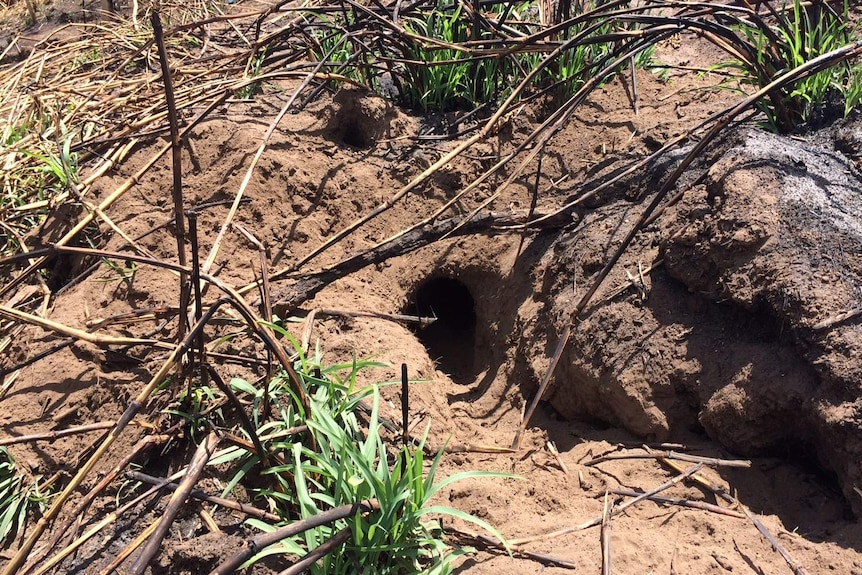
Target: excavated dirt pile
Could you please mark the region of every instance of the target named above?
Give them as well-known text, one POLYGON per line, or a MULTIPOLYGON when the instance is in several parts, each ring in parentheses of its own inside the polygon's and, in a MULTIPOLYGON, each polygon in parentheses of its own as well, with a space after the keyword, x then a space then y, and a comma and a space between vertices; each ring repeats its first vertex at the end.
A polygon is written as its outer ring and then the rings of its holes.
MULTIPOLYGON (((857 120, 830 131, 815 143, 804 143, 752 129, 743 130, 726 143, 660 224, 653 225, 621 262, 632 279, 628 292, 614 294, 610 286, 578 326, 561 364, 549 402, 565 417, 590 417, 624 427, 640 436, 664 440, 680 429, 703 430, 731 450, 744 456, 768 453, 812 462, 834 472, 856 515, 862 513, 862 500, 852 489, 862 484, 862 325, 858 320, 862 283, 862 182, 854 160, 859 155, 862 126, 857 120)), ((641 207, 617 200, 589 214, 573 231, 562 234, 543 260, 546 303, 537 322, 525 316, 525 346, 541 358, 561 330, 576 297, 617 244, 641 207)), ((657 182, 668 166, 662 165, 651 180, 657 182)), ((547 363, 539 360, 535 366, 538 377, 547 363)))
MULTIPOLYGON (((677 192, 679 200, 638 236, 577 324, 551 386, 516 452, 506 450, 575 305, 681 156, 677 153, 593 199, 549 228, 523 235, 504 226, 421 244, 422 225, 389 257, 368 257, 370 248, 409 229, 452 201, 446 217, 463 218, 493 195, 509 176, 497 173, 455 202, 456 195, 541 123, 541 111, 528 108, 351 234, 323 246, 353 222, 384 204, 458 142, 414 139, 435 120, 410 114, 366 92, 346 88, 286 117, 274 131, 212 260, 211 274, 237 289, 256 279, 261 256, 250 235, 269 248, 269 271, 289 270, 271 286, 276 314, 306 322, 289 323, 298 338, 306 325, 325 366, 371 357, 391 366, 362 373, 360 384, 397 379, 405 362, 411 377, 409 430, 435 450, 447 446, 436 480, 469 470, 515 473, 520 479, 477 477, 442 488, 438 501, 486 520, 508 537, 531 539, 524 549, 560 558, 581 572, 600 572, 601 556, 598 529, 574 529, 556 538, 547 534, 602 515, 604 498, 614 491, 650 490, 673 476, 653 459, 588 460, 666 440, 693 454, 717 458, 757 455, 749 468, 702 470, 710 482, 735 495, 811 573, 862 574, 862 526, 849 512, 862 510, 862 324, 856 311, 862 298, 862 187, 854 162, 862 152, 862 121, 852 121, 801 142, 748 128, 729 135, 690 170, 677 192), (439 322, 424 328, 384 314, 435 315, 439 322), (356 263, 348 274, 333 271, 344 261, 356 263)), ((116 421, 165 360, 166 350, 149 346, 110 350, 79 342, 57 348, 58 336, 36 325, 21 329, 1 367, 27 362, 0 404, 0 428, 4 437, 44 433, 74 425, 116 421)), ((633 118, 628 94, 618 79, 596 93, 584 112, 550 142, 542 166, 539 211, 550 211, 692 127, 699 116, 727 103, 686 75, 688 93, 644 73, 640 76, 641 114, 633 118)), ((790 573, 785 561, 740 511, 669 507, 646 501, 613 518, 614 572, 622 574, 790 573)), ((201 258, 211 251, 268 125, 296 88, 288 83, 252 101, 230 102, 196 127, 183 160, 185 204, 197 207, 201 258)), ((123 337, 174 337, 178 279, 163 269, 141 265, 127 282, 103 264, 54 293, 47 318, 74 328, 123 337), (146 309, 154 315, 129 320, 127 314, 146 309)), ((258 532, 230 509, 193 502, 185 507, 149 572, 172 575, 208 572, 258 532), (206 508, 219 530, 200 517, 206 508)), ((176 240, 171 228, 170 161, 158 161, 109 211, 114 221, 158 259, 176 259, 176 240)), ((167 496, 132 510, 57 566, 57 573, 99 573, 163 512, 167 496)), ((74 474, 100 439, 90 434, 9 446, 18 464, 31 475, 74 474)), ((151 431, 178 422, 167 410, 178 391, 165 386, 135 426, 128 426, 75 496, 87 493, 151 431)), ((264 349, 254 338, 241 336, 215 345, 236 323, 207 327, 214 364, 223 378, 264 379, 264 349)), ((458 564, 459 574, 572 573, 570 569, 486 549, 458 564)), ((164 143, 143 142, 125 162, 98 179, 91 193, 100 200, 131 178, 164 143)), ((186 464, 195 445, 184 439, 134 459, 144 472, 163 477, 186 464)), ((528 169, 490 207, 518 224, 525 219, 537 176, 528 169)), ((78 518, 83 529, 113 512, 133 487, 119 479, 78 518)), ((665 494, 702 503, 720 503, 711 491, 681 482, 665 494)), ((400 389, 382 387, 381 417, 400 421, 400 389)), ((207 469, 197 488, 218 495, 231 477, 225 470, 207 469)), ((281 572, 289 561, 281 556, 250 571, 262 575, 281 572)), ((106 231, 106 249, 122 250, 123 239, 106 231)), ((99 261, 81 259, 57 267, 83 269, 99 261)), ((239 486, 232 496, 263 506, 239 486)), ((59 212, 47 224, 69 228, 59 212)), ((259 295, 252 289, 244 296, 257 307, 259 295)), ((20 539, 0 556, 7 561, 20 539)))

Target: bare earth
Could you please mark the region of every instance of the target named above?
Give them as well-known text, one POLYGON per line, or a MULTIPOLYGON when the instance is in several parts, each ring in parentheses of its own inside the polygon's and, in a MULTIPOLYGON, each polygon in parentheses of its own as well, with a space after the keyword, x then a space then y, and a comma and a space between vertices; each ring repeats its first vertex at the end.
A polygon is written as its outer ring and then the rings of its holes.
MULTIPOLYGON (((862 511, 862 482, 859 396, 862 335, 858 319, 837 326, 830 336, 804 330, 859 303, 859 245, 843 244, 844 262, 798 273, 817 274, 818 289, 802 293, 796 280, 777 274, 804 256, 772 248, 785 219, 763 207, 780 203, 782 168, 765 168, 749 182, 723 179, 734 156, 720 155, 748 141, 742 136, 715 148, 716 164, 695 170, 682 199, 646 231, 611 275, 575 332, 552 385, 516 452, 486 453, 488 447, 509 447, 572 307, 644 206, 643 199, 673 164, 662 164, 605 192, 556 229, 528 234, 519 253, 520 234, 506 231, 452 238, 362 269, 325 287, 301 309, 438 314, 439 325, 417 330, 394 320, 318 313, 311 334, 329 364, 371 356, 394 367, 364 374, 368 382, 395 379, 403 362, 414 380, 410 402, 415 437, 429 424, 431 447, 449 446, 439 477, 470 469, 513 472, 520 480, 474 479, 455 484, 442 495, 443 502, 487 520, 509 538, 540 537, 522 548, 570 562, 578 573, 600 572, 599 528, 594 527, 553 538, 542 535, 601 516, 606 492, 617 490, 650 490, 677 474, 653 459, 621 459, 585 466, 589 459, 612 453, 642 453, 641 444, 717 458, 751 457, 751 468, 702 470, 701 474, 750 509, 808 574, 862 575, 862 528, 853 513, 862 511), (626 278, 639 267, 645 278, 639 291, 626 278), (774 278, 760 291, 750 283, 761 277, 774 278), (706 250, 711 241, 726 251, 706 250)), ((454 145, 453 141, 418 144, 410 138, 435 119, 417 117, 355 89, 327 95, 281 122, 252 178, 235 221, 269 247, 271 270, 289 266, 358 217, 372 210, 454 145)), ((668 82, 639 70, 639 114, 633 113, 628 84, 620 78, 603 88, 553 141, 542 160, 541 188, 558 183, 538 207, 561 205, 583 183, 646 154, 732 101, 733 94, 709 89, 719 78, 675 71, 668 82)), ((612 519, 613 574, 789 574, 793 571, 747 518, 644 501, 612 519)), ((20 435, 118 418, 163 357, 163 351, 134 349, 124 358, 89 345, 75 344, 24 369, 0 405, 0 435, 20 435)), ((184 153, 185 201, 188 206, 223 202, 200 211, 200 252, 207 255, 268 124, 296 85, 284 84, 249 102, 230 102, 193 131, 193 151, 184 153)), ((445 203, 543 119, 541 109, 527 107, 501 130, 444 169, 426 186, 298 270, 319 270, 407 228, 445 203)), ((141 308, 177 305, 178 284, 172 274, 140 266, 129 288, 103 267, 56 297, 49 318, 85 330, 85 322, 141 308)), ((110 217, 132 237, 148 234, 139 242, 157 257, 172 261, 177 247, 169 225, 171 163, 166 157, 111 209, 110 217)), ((235 527, 230 536, 207 533, 193 503, 177 525, 152 573, 207 573, 251 532, 235 527)), ((101 537, 56 572, 97 574, 160 511, 163 500, 101 537)), ((98 433, 11 447, 16 460, 34 475, 70 471, 98 433)), ((256 247, 235 227, 228 230, 212 270, 234 287, 252 282, 259 262, 256 247)), ((458 573, 569 573, 570 569, 482 549, 461 563, 458 573)), ((96 200, 112 192, 164 143, 144 145, 97 183, 96 200)), ((529 209, 536 163, 493 203, 497 211, 529 209)), ((42 330, 28 327, 2 362, 11 366, 56 343, 42 330)), ((698 56, 697 45, 683 37, 681 46, 667 45, 656 56, 662 62, 685 65, 698 56)), ((728 506, 709 491, 686 482, 661 494, 728 506)), ((102 472, 125 455, 144 430, 132 426, 112 448, 102 472)), ((153 451, 149 468, 173 471, 190 453, 178 448, 163 460, 153 451)), ((113 509, 117 485, 87 513, 81 529, 113 509)), ((456 207, 465 215, 506 179, 503 174, 456 207)), ((384 388, 383 416, 399 421, 400 393, 393 387, 384 388)), ((106 334, 142 334, 155 326, 152 322, 108 327, 106 334)), ((207 505, 221 526, 237 526, 242 517, 207 505)), ((221 365, 223 378, 260 376, 245 366, 221 365)), ((259 355, 256 343, 233 342, 219 351, 259 355)), ((275 301, 291 298, 294 279, 273 285, 275 301)), ((217 494, 219 477, 207 477, 199 487, 217 494)), ((158 399, 148 417, 157 421, 158 399)), ((69 225, 58 216, 54 231, 69 225)), ((121 245, 114 235, 106 249, 121 245)))

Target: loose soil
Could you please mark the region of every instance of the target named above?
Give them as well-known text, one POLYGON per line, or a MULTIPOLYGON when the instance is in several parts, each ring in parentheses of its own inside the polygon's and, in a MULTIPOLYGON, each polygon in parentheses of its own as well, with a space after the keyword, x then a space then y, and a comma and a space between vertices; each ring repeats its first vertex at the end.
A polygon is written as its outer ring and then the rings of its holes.
MULTIPOLYGON (((395 379, 405 362, 412 380, 410 407, 414 436, 428 426, 431 447, 449 446, 438 477, 473 469, 513 472, 520 480, 470 479, 445 488, 440 500, 492 523, 508 538, 540 535, 599 516, 608 491, 653 489, 675 474, 652 459, 621 459, 585 466, 590 458, 638 449, 643 443, 709 457, 751 457, 751 468, 704 470, 701 474, 749 508, 809 574, 862 574, 862 506, 862 417, 862 326, 856 317, 820 325, 859 305, 862 294, 860 201, 854 164, 862 125, 849 120, 775 159, 774 151, 791 141, 744 127, 715 144, 680 186, 681 199, 640 235, 577 324, 552 385, 515 453, 487 453, 483 448, 509 446, 573 307, 680 156, 674 154, 598 196, 558 228, 522 236, 502 229, 448 239, 366 267, 323 288, 299 310, 283 304, 297 292, 297 278, 272 285, 277 312, 294 315, 318 309, 311 337, 329 364, 369 356, 393 366, 364 373, 367 382, 395 379), (388 319, 344 314, 354 311, 438 316, 438 323, 423 328, 388 319), (812 178, 820 183, 821 196, 804 187, 812 178)), ((262 157, 213 267, 222 281, 239 288, 256 279, 259 255, 240 227, 267 246, 271 270, 290 266, 361 215, 367 214, 456 144, 450 140, 425 145, 412 138, 439 120, 410 114, 358 89, 340 89, 283 120, 262 157)), ((710 89, 720 78, 676 71, 666 80, 638 71, 639 114, 633 114, 630 85, 618 78, 599 91, 549 145, 541 162, 539 211, 563 204, 587 183, 599 181, 733 101, 732 93, 710 89)), ((612 520, 612 572, 619 574, 792 573, 787 564, 746 518, 643 501, 612 520)), ((118 418, 164 358, 163 351, 134 348, 122 355, 77 342, 23 369, 1 403, 2 436, 24 435, 118 418)), ((200 254, 207 255, 266 128, 297 85, 284 83, 249 102, 230 102, 195 129, 183 159, 185 204, 199 206, 200 254)), ((442 205, 513 147, 543 119, 536 105, 509 119, 504 128, 445 167, 425 185, 297 272, 322 270, 407 228, 442 205)), ((177 278, 141 265, 128 285, 103 266, 57 293, 48 318, 83 330, 92 321, 138 309, 177 305, 177 278)), ((206 573, 251 535, 238 514, 207 506, 226 534, 209 533, 192 502, 171 533, 151 573, 206 573)), ((158 258, 173 261, 177 245, 171 228, 171 162, 165 158, 109 211, 114 222, 158 258)), ((72 473, 97 439, 96 433, 10 447, 21 467, 33 475, 72 473)), ((121 522, 56 571, 66 573, 97 573, 161 512, 166 498, 121 522)), ((576 572, 600 572, 599 530, 592 528, 524 545, 527 549, 573 563, 576 572)), ((457 573, 567 573, 569 569, 482 549, 459 564, 457 573)), ((153 140, 98 181, 94 198, 103 198, 139 169, 163 143, 153 140)), ((2 365, 14 365, 57 343, 56 336, 30 326, 19 335, 2 365)), ((536 162, 493 205, 520 214, 531 205, 536 162)), ((679 66, 707 60, 703 46, 685 37, 658 50, 658 60, 679 66)), ((154 451, 140 464, 159 475, 187 462, 194 447, 174 446, 166 456, 154 451)), ((97 469, 102 474, 121 459, 145 431, 133 426, 124 433, 97 469)), ((456 213, 469 214, 505 180, 504 173, 455 206, 456 213)), ((118 483, 83 516, 80 530, 114 509, 118 483)), ((717 503, 714 494, 694 485, 678 484, 663 495, 717 503)), ((383 417, 399 421, 400 391, 384 387, 383 417)), ((259 378, 263 371, 227 362, 218 366, 223 377, 259 378)), ((140 336, 156 326, 153 322, 110 326, 101 333, 140 336)), ((93 262, 65 260, 53 266, 58 284, 93 262)), ((240 338, 219 351, 262 357, 260 345, 240 338)), ((160 396, 143 419, 164 425, 160 396)), ((221 478, 208 474, 199 487, 216 494, 221 478)), ((42 242, 69 224, 57 215, 42 242)), ((275 573, 284 565, 255 566, 254 573, 275 573)), ((111 235, 105 248, 119 248, 123 240, 111 235)), ((83 494, 99 479, 95 473, 81 489, 83 494)))

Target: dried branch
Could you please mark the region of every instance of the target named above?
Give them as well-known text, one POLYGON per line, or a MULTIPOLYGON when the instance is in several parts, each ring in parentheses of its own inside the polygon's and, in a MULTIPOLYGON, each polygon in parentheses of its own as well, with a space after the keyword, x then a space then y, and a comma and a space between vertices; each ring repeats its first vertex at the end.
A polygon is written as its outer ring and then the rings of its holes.
MULTIPOLYGON (((701 486, 709 490, 722 499, 730 504, 739 508, 758 530, 769 542, 772 546, 784 559, 795 575, 808 575, 806 569, 789 554, 789 553, 769 531, 761 521, 734 497, 725 490, 718 486, 711 483, 700 475, 695 474, 690 477, 701 486)), ((676 470, 682 468, 678 464, 671 460, 661 458, 660 461, 664 464, 676 470)))
POLYGON ((114 426, 114 422, 99 422, 61 430, 6 438, 0 439, 0 446, 3 446, 33 441, 54 440, 71 435, 109 429, 114 426))
MULTIPOLYGON (((236 511, 255 518, 272 522, 278 522, 282 520, 280 516, 255 507, 251 506, 232 500, 210 495, 204 492, 197 490, 192 490, 189 495, 193 498, 236 511)), ((130 471, 125 474, 128 479, 139 481, 153 485, 159 485, 161 488, 173 491, 177 489, 178 484, 173 482, 168 479, 157 478, 137 471, 130 471)))
POLYGON ((162 541, 166 535, 173 521, 185 503, 189 495, 215 450, 221 439, 221 435, 213 430, 198 447, 189 465, 184 477, 157 521, 158 525, 148 540, 141 554, 132 566, 130 572, 134 575, 141 575, 158 552, 162 541))
POLYGON ((751 461, 747 460, 730 460, 697 456, 671 451, 656 451, 650 450, 650 453, 617 453, 605 455, 584 462, 583 465, 590 466, 606 461, 630 459, 671 459, 695 463, 702 463, 709 466, 721 467, 747 468, 751 467, 751 461))
MULTIPOLYGON (((687 470, 683 471, 672 479, 648 492, 643 493, 632 499, 618 506, 613 507, 612 515, 617 515, 621 513, 626 509, 647 498, 667 489, 693 475, 703 467, 702 463, 694 466, 687 470)), ((571 526, 562 528, 549 533, 510 540, 511 545, 516 546, 540 540, 547 540, 555 538, 602 524, 603 519, 603 515, 589 520, 579 525, 571 526)))
MULTIPOLYGON (((735 510, 718 506, 707 502, 678 498, 650 495, 647 499, 660 503, 668 504, 704 510, 723 515, 739 518, 745 518, 744 514, 735 510)), ((618 489, 612 491, 612 493, 625 496, 636 497, 643 493, 635 491, 618 489)))
POLYGON ((609 500, 608 492, 605 493, 600 535, 602 563, 601 575, 611 575, 611 518, 613 514, 614 505, 613 501, 609 500))
POLYGON ((314 516, 291 524, 268 533, 263 533, 254 537, 248 541, 246 548, 226 560, 210 573, 210 575, 227 575, 232 573, 243 563, 254 555, 267 547, 287 538, 318 526, 330 524, 338 520, 348 518, 359 512, 367 512, 379 509, 379 504, 375 498, 348 505, 343 505, 320 513, 314 516))

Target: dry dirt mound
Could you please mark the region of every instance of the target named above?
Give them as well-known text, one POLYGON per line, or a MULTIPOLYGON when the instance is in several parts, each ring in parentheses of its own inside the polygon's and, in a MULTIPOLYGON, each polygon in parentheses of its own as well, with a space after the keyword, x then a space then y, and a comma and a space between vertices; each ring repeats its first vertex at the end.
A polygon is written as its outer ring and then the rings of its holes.
MULTIPOLYGON (((486 519, 510 537, 537 536, 528 549, 563 559, 582 571, 597 572, 601 562, 597 532, 579 529, 553 539, 545 534, 602 514, 602 498, 614 490, 647 489, 668 481, 668 472, 651 460, 616 460, 584 465, 597 456, 668 439, 700 455, 759 454, 751 469, 704 473, 752 509, 809 572, 862 574, 862 532, 848 512, 848 499, 859 511, 860 370, 858 318, 836 319, 859 299, 858 184, 834 176, 854 168, 840 154, 807 147, 781 152, 790 142, 750 131, 714 153, 711 169, 693 173, 681 201, 639 238, 574 334, 553 388, 517 453, 488 450, 510 444, 525 405, 574 303, 642 208, 643 195, 662 176, 657 170, 617 186, 552 229, 525 237, 497 228, 460 238, 447 238, 397 257, 363 261, 349 276, 332 276, 329 267, 430 215, 517 144, 540 120, 537 110, 526 109, 499 131, 436 174, 425 186, 272 287, 282 313, 319 312, 313 333, 330 364, 370 355, 396 366, 406 362, 416 380, 411 403, 413 430, 429 425, 431 445, 456 447, 442 460, 441 475, 472 469, 515 472, 524 480, 475 479, 451 486, 440 495, 446 503, 486 519), (434 313, 441 321, 426 329, 353 312, 434 313), (290 304, 302 293, 315 296, 299 309, 290 304), (843 496, 823 468, 836 473, 843 496)), ((367 214, 456 143, 415 144, 423 122, 362 91, 345 90, 289 117, 271 139, 212 268, 221 280, 237 287, 254 280, 260 256, 242 229, 269 246, 272 270, 292 265, 362 214, 367 214)), ((60 426, 116 419, 165 357, 159 349, 125 349, 122 355, 75 343, 23 368, 0 410, 3 434, 22 435, 60 426)), ((646 503, 613 520, 614 573, 787 573, 789 568, 744 516, 646 503)), ((588 112, 561 131, 549 146, 540 180, 554 190, 548 202, 560 205, 586 179, 609 173, 691 126, 678 104, 663 97, 676 90, 643 73, 640 78, 641 116, 632 120, 627 93, 617 81, 595 95, 588 112)), ((264 131, 295 86, 285 82, 281 92, 226 106, 193 131, 194 147, 183 157, 187 204, 200 206, 201 253, 209 251, 264 131)), ((49 318, 82 329, 117 314, 176 306, 177 279, 166 271, 141 266, 127 283, 103 266, 58 294, 49 318)), ((197 573, 216 564, 253 532, 227 509, 208 508, 226 534, 213 533, 191 505, 169 536, 153 573, 197 573)), ((172 259, 175 242, 170 226, 170 162, 160 161, 112 208, 110 216, 157 258, 172 259)), ((162 500, 122 521, 57 569, 70 573, 98 572, 165 508, 162 500)), ((93 441, 79 436, 12 449, 33 474, 75 470, 93 441)), ((487 551, 462 563, 460 573, 568 573, 569 569, 487 551)), ((218 349, 231 357, 218 365, 224 377, 263 377, 260 363, 238 361, 263 355, 260 344, 238 341, 218 349)), ((162 145, 146 144, 97 183, 93 195, 102 199, 133 175, 162 145)), ((57 344, 40 329, 28 328, 4 361, 25 361, 57 344)), ((136 460, 147 469, 164 475, 189 459, 181 445, 136 460)), ((533 176, 518 178, 496 203, 514 212, 530 206, 533 176)), ((157 314, 154 322, 103 323, 101 333, 135 336, 172 327, 157 314)), ((453 208, 461 216, 475 209, 507 176, 496 174, 453 208)), ((101 474, 126 456, 142 430, 130 427, 96 470, 101 474)), ((668 494, 705 503, 717 503, 711 491, 681 483, 668 494)), ((697 91, 684 105, 697 117, 723 96, 697 91)), ((115 508, 116 484, 82 521, 91 523, 115 508)), ((383 416, 398 420, 399 392, 385 389, 383 416)), ((221 485, 215 472, 199 486, 215 493, 221 485)), ((161 426, 165 421, 159 400, 147 416, 161 426)), ((366 375, 377 382, 398 375, 392 369, 366 375)), ((854 143, 851 126, 841 142, 854 143)), ((107 248, 124 243, 114 235, 107 248)))
MULTIPOLYGON (((549 401, 566 417, 588 417, 623 426, 639 435, 664 441, 680 428, 702 429, 734 452, 747 455, 768 453, 815 461, 837 475, 844 494, 858 514, 862 509, 862 498, 853 490, 862 483, 862 327, 858 320, 862 281, 862 185, 854 163, 840 152, 750 129, 735 136, 713 160, 698 184, 690 187, 660 225, 654 225, 622 262, 633 282, 622 294, 608 289, 579 326, 549 401)), ((545 259, 548 302, 537 325, 527 335, 527 347, 539 358, 566 320, 578 287, 586 285, 625 230, 624 220, 640 208, 627 202, 614 202, 587 215, 575 230, 562 234, 545 259)), ((842 134, 856 133, 858 122, 842 127, 842 134)))

